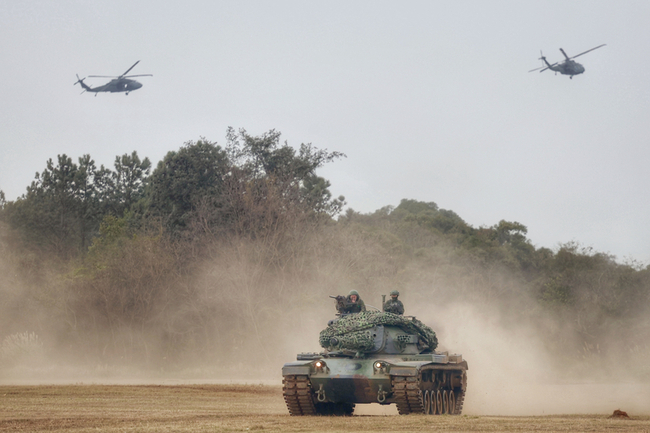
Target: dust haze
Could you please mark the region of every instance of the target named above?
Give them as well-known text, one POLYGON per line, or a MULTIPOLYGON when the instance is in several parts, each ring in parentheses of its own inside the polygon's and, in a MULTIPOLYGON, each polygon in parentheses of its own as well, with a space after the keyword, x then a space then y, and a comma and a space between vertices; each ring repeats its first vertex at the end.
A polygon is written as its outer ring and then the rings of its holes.
MULTIPOLYGON (((462 354, 469 366, 464 415, 521 415, 607 413, 619 408, 635 415, 649 414, 650 400, 647 360, 650 353, 647 343, 630 344, 636 335, 611 335, 611 341, 600 341, 597 348, 582 344, 572 325, 547 312, 520 290, 518 281, 504 269, 483 269, 453 258, 453 253, 431 240, 418 260, 404 262, 386 244, 386 240, 340 226, 292 234, 291 241, 237 239, 212 244, 191 258, 190 270, 156 279, 156 288, 167 297, 164 303, 136 310, 146 318, 119 316, 99 306, 84 292, 93 289, 76 282, 74 269, 60 269, 60 263, 40 260, 38 270, 25 272, 34 263, 11 247, 5 231, 0 248, 1 339, 0 383, 130 383, 239 382, 281 384, 281 365, 294 359, 298 352, 319 352, 318 335, 335 313, 334 301, 328 297, 357 289, 368 306, 381 306, 381 295, 398 288, 408 316, 413 315, 436 330, 441 349, 462 354)), ((358 413, 395 413, 376 404, 360 407, 358 413)), ((167 270, 152 259, 147 265, 157 276, 167 270)), ((640 323, 638 328, 648 328, 649 323, 640 323)))

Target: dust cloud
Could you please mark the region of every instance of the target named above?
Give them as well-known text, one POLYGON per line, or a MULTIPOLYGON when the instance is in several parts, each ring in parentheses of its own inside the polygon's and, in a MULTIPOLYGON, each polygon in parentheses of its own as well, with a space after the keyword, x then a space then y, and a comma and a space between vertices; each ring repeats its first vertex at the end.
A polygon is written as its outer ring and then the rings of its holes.
MULTIPOLYGON (((190 275, 160 279, 160 285, 185 297, 169 298, 163 308, 149 310, 150 322, 139 321, 140 330, 117 320, 105 320, 100 328, 84 329, 104 316, 98 311, 85 317, 69 313, 80 290, 68 269, 63 275, 52 269, 38 271, 42 277, 30 279, 21 267, 30 265, 7 250, 0 258, 1 327, 0 384, 32 383, 259 383, 280 385, 282 364, 295 360, 296 353, 321 351, 317 336, 335 314, 334 301, 327 297, 358 289, 367 305, 381 306, 381 296, 398 287, 407 311, 436 330, 440 345, 439 350, 462 354, 469 366, 464 415, 531 415, 609 413, 619 408, 635 415, 650 414, 650 383, 638 381, 647 360, 647 345, 639 353, 615 352, 597 359, 579 356, 580 346, 571 346, 573 337, 568 330, 561 348, 553 344, 565 325, 560 319, 548 317, 532 300, 521 294, 517 282, 502 271, 485 277, 482 270, 463 266, 411 265, 394 261, 390 252, 378 252, 372 242, 346 233, 328 232, 301 239, 296 251, 282 251, 291 255, 291 266, 278 266, 258 244, 232 243, 220 246, 201 259, 190 275), (566 354, 565 347, 574 347, 576 351, 566 354)), ((358 407, 357 414, 393 415, 397 409, 374 404, 358 407)))
POLYGON ((576 366, 564 364, 566 371, 552 359, 554 355, 545 350, 543 339, 526 324, 505 328, 500 322, 499 313, 486 308, 470 305, 456 304, 448 306, 438 313, 437 320, 446 324, 438 335, 444 349, 456 353, 462 353, 469 365, 468 378, 468 389, 463 413, 473 415, 496 415, 527 416, 534 415, 611 413, 614 409, 621 408, 638 415, 647 414, 650 406, 650 384, 635 382, 630 371, 625 372, 614 362, 608 365, 618 378, 604 375, 602 371, 581 371, 579 376, 569 374, 576 366))

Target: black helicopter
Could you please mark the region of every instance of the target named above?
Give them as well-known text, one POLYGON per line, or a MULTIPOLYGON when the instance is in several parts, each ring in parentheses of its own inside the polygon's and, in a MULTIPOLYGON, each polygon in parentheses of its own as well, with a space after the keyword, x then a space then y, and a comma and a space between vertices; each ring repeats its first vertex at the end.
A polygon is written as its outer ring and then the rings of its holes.
POLYGON ((94 77, 115 78, 104 85, 92 88, 83 82, 86 78, 81 78, 77 75, 78 80, 74 84, 80 84, 84 91, 90 92, 94 92, 95 96, 100 92, 109 92, 113 93, 118 92, 125 92, 126 96, 131 91, 137 90, 142 87, 142 84, 135 80, 129 79, 133 77, 152 76, 152 74, 130 75, 125 75, 130 71, 139 63, 139 60, 129 68, 126 72, 119 76, 101 76, 91 75, 87 77, 94 77))
POLYGON ((581 53, 570 58, 561 47, 560 49, 566 60, 562 62, 557 62, 553 64, 549 64, 545 56, 544 57, 540 50, 541 57, 539 58, 547 65, 528 71, 531 72, 539 70, 542 72, 548 69, 558 72, 565 75, 569 75, 571 79, 575 75, 582 74, 586 69, 580 64, 572 60, 573 59, 606 45, 605 43, 601 45, 581 53))

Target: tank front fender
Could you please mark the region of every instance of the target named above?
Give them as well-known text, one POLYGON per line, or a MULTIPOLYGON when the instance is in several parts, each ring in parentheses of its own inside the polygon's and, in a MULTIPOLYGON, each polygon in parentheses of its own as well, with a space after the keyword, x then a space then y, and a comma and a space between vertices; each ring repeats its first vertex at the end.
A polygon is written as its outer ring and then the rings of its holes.
POLYGON ((391 365, 390 370, 390 375, 405 376, 417 376, 419 373, 422 367, 432 365, 441 370, 468 370, 467 362, 463 361, 459 363, 447 363, 443 364, 435 362, 425 361, 406 361, 397 363, 391 365))
POLYGON ((293 362, 284 364, 282 371, 282 376, 293 375, 309 375, 312 371, 312 363, 310 360, 305 362, 293 362))
POLYGON ((422 365, 428 364, 425 362, 401 362, 390 365, 390 375, 407 376, 417 376, 422 365))

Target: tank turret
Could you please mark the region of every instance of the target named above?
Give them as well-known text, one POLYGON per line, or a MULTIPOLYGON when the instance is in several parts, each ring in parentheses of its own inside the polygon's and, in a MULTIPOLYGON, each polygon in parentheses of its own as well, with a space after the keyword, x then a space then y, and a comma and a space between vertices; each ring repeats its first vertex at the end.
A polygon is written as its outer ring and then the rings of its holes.
POLYGON ((379 312, 363 312, 356 314, 348 314, 329 322, 328 327, 320 333, 320 344, 331 356, 333 352, 343 355, 378 354, 387 354, 391 355, 424 353, 434 351, 438 344, 435 333, 432 329, 413 317, 379 312))
POLYGON ((296 361, 283 365, 283 393, 290 415, 351 414, 356 404, 363 403, 396 404, 400 414, 416 413, 457 415, 461 413, 466 389, 468 365, 461 355, 444 352, 436 352, 438 341, 434 331, 414 317, 376 311, 370 311, 345 315, 331 321, 320 334, 319 342, 325 351, 318 353, 299 353, 296 361))

